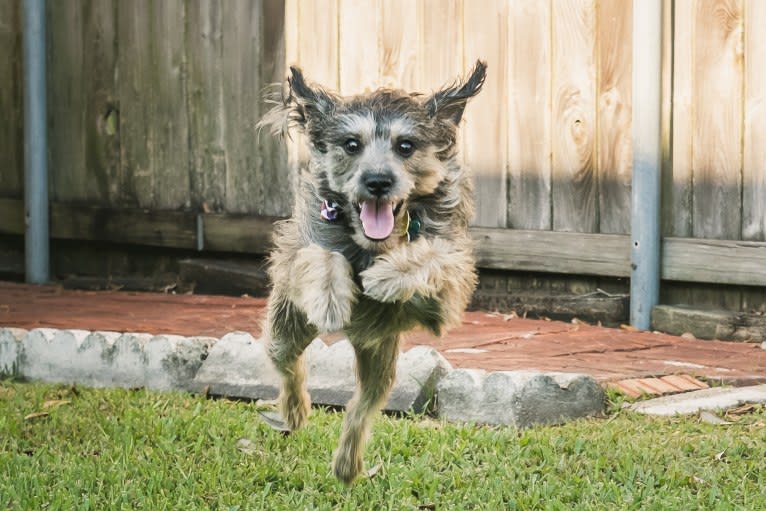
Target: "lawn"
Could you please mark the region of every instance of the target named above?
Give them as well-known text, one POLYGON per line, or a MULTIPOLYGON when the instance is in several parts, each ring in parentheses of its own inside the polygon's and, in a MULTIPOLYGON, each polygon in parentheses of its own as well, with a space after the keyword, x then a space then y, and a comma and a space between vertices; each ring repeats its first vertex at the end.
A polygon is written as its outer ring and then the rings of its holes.
POLYGON ((401 418, 379 417, 366 458, 367 467, 382 464, 379 471, 348 488, 335 481, 328 470, 342 415, 331 411, 315 410, 309 427, 286 438, 260 421, 255 403, 207 399, 200 396, 132 390, 102 390, 0 381, 0 509, 185 510, 315 510, 577 509, 766 509, 766 411, 760 406, 726 419, 734 424, 716 425, 694 418, 651 418, 618 411, 618 401, 607 418, 581 420, 557 427, 540 427, 521 431, 508 427, 482 427, 450 424, 425 417, 401 418))

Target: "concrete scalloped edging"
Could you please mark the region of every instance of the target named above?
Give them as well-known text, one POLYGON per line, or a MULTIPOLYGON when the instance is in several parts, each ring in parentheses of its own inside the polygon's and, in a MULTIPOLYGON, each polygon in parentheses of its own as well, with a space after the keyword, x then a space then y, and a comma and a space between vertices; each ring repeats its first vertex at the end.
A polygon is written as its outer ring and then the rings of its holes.
MULTIPOLYGON (((33 380, 79 384, 97 387, 144 387, 160 390, 206 391, 218 395, 259 399, 274 399, 278 394, 279 376, 269 360, 264 343, 243 332, 233 332, 219 339, 212 338, 73 330, 0 328, 0 374, 13 374, 33 380)), ((489 373, 477 370, 453 369, 440 353, 431 346, 417 346, 401 354, 398 360, 396 381, 385 409, 395 411, 423 411, 438 394, 436 412, 447 420, 474 423, 505 424, 526 427, 536 424, 552 424, 602 412, 605 406, 604 391, 592 377, 580 374, 507 371, 489 373)), ((344 406, 353 392, 355 381, 353 348, 347 340, 328 345, 316 338, 305 352, 309 391, 315 404, 344 406)))

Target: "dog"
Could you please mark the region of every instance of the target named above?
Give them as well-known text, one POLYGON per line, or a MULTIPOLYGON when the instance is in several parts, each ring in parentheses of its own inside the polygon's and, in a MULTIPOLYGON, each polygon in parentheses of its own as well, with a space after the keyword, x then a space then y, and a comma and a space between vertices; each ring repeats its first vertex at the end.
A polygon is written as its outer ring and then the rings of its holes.
POLYGON ((459 323, 477 282, 469 226, 474 211, 472 180, 457 158, 458 129, 468 100, 480 92, 486 77, 486 64, 478 60, 468 76, 428 96, 385 88, 367 94, 343 97, 307 81, 299 68, 293 67, 272 108, 259 123, 281 136, 296 128, 307 136, 310 155, 307 169, 302 172, 291 217, 275 225, 274 249, 270 256, 269 275, 272 283, 264 329, 270 357, 283 379, 278 404, 286 426, 291 432, 305 425, 310 411, 310 398, 306 390, 302 352, 319 333, 344 330, 355 350, 358 387, 348 405, 338 446, 332 461, 335 476, 348 485, 363 469, 363 453, 372 420, 386 401, 394 380, 401 332, 420 326, 438 335, 459 323))

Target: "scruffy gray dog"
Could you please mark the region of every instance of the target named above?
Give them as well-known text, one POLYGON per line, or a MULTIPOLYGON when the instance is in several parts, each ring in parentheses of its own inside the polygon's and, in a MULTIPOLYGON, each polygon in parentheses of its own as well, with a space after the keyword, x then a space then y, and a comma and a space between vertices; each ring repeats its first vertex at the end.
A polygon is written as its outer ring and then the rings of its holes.
POLYGON ((309 172, 303 174, 292 217, 276 226, 270 272, 273 285, 264 332, 268 340, 271 359, 284 377, 279 409, 290 431, 303 426, 311 409, 301 354, 319 332, 343 330, 356 350, 358 389, 349 403, 333 465, 337 478, 349 484, 362 471, 364 447, 372 419, 384 403, 393 383, 401 333, 420 325, 437 335, 458 324, 476 283, 472 245, 467 229, 473 214, 472 183, 457 159, 457 130, 467 101, 479 92, 485 80, 486 64, 478 61, 467 79, 448 86, 428 97, 399 90, 381 89, 368 94, 343 98, 305 80, 301 70, 294 67, 277 104, 260 123, 281 134, 295 126, 308 135, 310 150, 309 172))

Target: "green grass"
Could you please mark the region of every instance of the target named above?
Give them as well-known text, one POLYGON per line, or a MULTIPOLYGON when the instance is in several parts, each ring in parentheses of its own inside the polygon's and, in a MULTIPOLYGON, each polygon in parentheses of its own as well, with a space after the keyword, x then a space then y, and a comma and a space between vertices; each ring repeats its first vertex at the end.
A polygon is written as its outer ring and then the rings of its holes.
POLYGON ((513 509, 738 509, 749 510, 766 509, 766 413, 761 407, 739 418, 735 425, 711 425, 694 418, 657 419, 621 412, 606 419, 579 420, 561 427, 540 427, 527 430, 453 425, 426 418, 378 418, 366 458, 367 467, 382 462, 381 471, 346 488, 331 476, 329 466, 342 415, 315 409, 309 427, 287 438, 270 429, 257 417, 255 404, 140 390, 100 390, 0 381, 0 509, 186 510, 201 509, 242 510, 513 509), (48 412, 48 416, 25 418, 37 412, 48 412))

